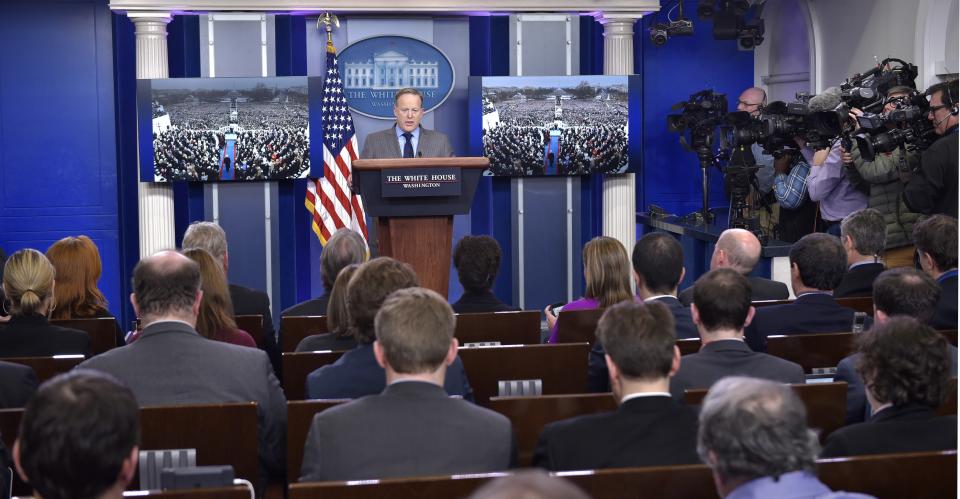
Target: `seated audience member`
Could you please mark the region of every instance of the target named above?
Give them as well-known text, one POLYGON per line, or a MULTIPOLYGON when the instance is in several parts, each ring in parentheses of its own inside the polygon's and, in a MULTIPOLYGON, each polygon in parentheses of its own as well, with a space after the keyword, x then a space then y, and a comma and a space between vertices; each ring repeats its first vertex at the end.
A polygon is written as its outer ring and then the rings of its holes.
MULTIPOLYGON (((108 302, 97 286, 102 270, 102 264, 98 248, 89 237, 82 235, 77 237, 66 237, 56 242, 47 249, 46 256, 54 267, 56 276, 55 299, 56 306, 51 315, 51 319, 114 318, 107 309, 108 302)), ((124 345, 122 330, 117 323, 116 330, 117 345, 124 345)))
POLYGON ((366 244, 361 235, 355 231, 345 228, 341 228, 334 233, 323 247, 320 257, 320 276, 325 292, 319 297, 299 303, 282 311, 281 316, 313 316, 326 315, 330 298, 337 278, 342 269, 353 264, 359 264, 367 260, 368 250, 366 244))
POLYGON ((439 294, 421 287, 397 290, 384 300, 375 318, 375 340, 373 347, 376 361, 385 371, 385 389, 380 393, 323 411, 314 417, 306 442, 300 481, 351 480, 410 476, 492 472, 507 469, 513 460, 513 438, 510 421, 500 414, 448 396, 443 387, 446 369, 457 359, 458 342, 453 336, 455 320, 451 307, 439 294))
POLYGON ((840 225, 841 241, 846 253, 848 268, 840 283, 834 291, 834 298, 871 296, 874 279, 884 270, 884 265, 880 258, 885 246, 886 226, 883 216, 877 210, 868 208, 854 212, 844 218, 840 225))
MULTIPOLYGON (((262 349, 268 354, 275 373, 280 373, 281 367, 281 357, 273 321, 268 294, 264 292, 229 283, 230 300, 236 315, 260 315, 263 319, 263 344, 262 349)), ((183 250, 198 248, 206 250, 219 262, 229 282, 229 255, 226 235, 223 229, 217 224, 212 222, 199 221, 191 223, 184 234, 182 245, 183 250)))
MULTIPOLYGON (((789 291, 785 283, 748 275, 758 264, 761 254, 761 243, 752 232, 742 229, 728 229, 722 232, 716 243, 710 262, 710 270, 721 268, 732 268, 743 275, 749 280, 752 292, 751 301, 772 300, 781 300, 789 298, 789 291)), ((689 306, 693 301, 693 285, 682 291, 677 297, 684 306, 689 306)))
POLYGON ((686 389, 707 388, 726 376, 746 376, 767 379, 783 383, 805 383, 804 369, 798 364, 763 353, 755 352, 744 342, 743 329, 754 318, 755 310, 751 305, 751 291, 748 279, 732 269, 718 269, 709 272, 698 279, 694 286, 694 302, 691 306, 693 319, 698 328, 702 344, 699 352, 683 356, 680 360, 680 366, 670 384, 671 392, 675 399, 682 400, 686 389))
MULTIPOLYGON (((630 262, 625 249, 619 241, 613 238, 601 236, 593 239, 584 245, 582 256, 584 278, 586 284, 583 297, 563 306, 563 311, 590 310, 609 307, 622 301, 634 299, 630 284, 630 262)), ((544 311, 551 333, 547 343, 557 343, 557 318, 548 305, 544 311)))
POLYGON ((588 495, 577 487, 561 477, 552 476, 542 471, 523 471, 493 480, 475 491, 468 499, 589 499, 588 495))
POLYGON ((0 409, 17 408, 24 407, 33 395, 37 389, 38 383, 37 377, 33 369, 28 366, 9 362, 0 361, 0 409))
MULTIPOLYGON (((0 248, 0 275, 2 275, 3 269, 7 258, 6 254, 2 248, 0 248)), ((9 317, 4 306, 0 306, 0 322, 5 322, 9 317)), ((6 299, 2 286, 0 286, 0 305, 3 305, 5 303, 6 299)))
POLYGON ((829 435, 822 453, 823 457, 944 450, 957 448, 957 415, 936 416, 935 412, 948 395, 950 362, 946 339, 939 333, 914 318, 901 316, 892 318, 859 336, 857 350, 861 355, 857 363, 857 371, 865 381, 867 397, 874 414, 867 422, 844 427, 829 435))
POLYGON ((718 495, 729 499, 801 498, 866 499, 871 496, 852 493, 834 493, 816 477, 816 459, 819 449, 818 437, 807 425, 806 407, 789 386, 767 380, 741 377, 729 377, 714 384, 705 398, 699 419, 698 451, 703 462, 712 468, 718 495))
POLYGON ((54 307, 55 269, 43 254, 33 249, 24 249, 11 254, 4 267, 3 286, 7 298, 6 305, 11 317, 7 325, 0 330, 0 357, 43 357, 70 354, 90 354, 90 339, 87 332, 51 325, 47 319, 54 307))
POLYGON ((533 459, 533 464, 554 471, 626 467, 695 464, 699 462, 696 452, 696 438, 697 416, 695 411, 672 400, 669 393, 670 379, 680 365, 680 358, 673 331, 673 318, 666 306, 660 303, 641 304, 632 302, 622 302, 607 309, 599 321, 596 334, 605 347, 605 357, 613 393, 621 404, 616 412, 582 416, 550 424, 542 431, 533 459))
POLYGON ((226 279, 220 266, 210 254, 204 250, 198 248, 184 251, 184 255, 191 259, 199 265, 201 276, 201 289, 203 293, 196 329, 200 335, 213 340, 249 347, 256 348, 256 343, 249 333, 237 327, 234 317, 233 308, 227 286, 226 279))
POLYGON ((953 330, 958 328, 958 296, 957 289, 958 236, 957 219, 944 215, 935 215, 914 225, 913 236, 917 249, 922 270, 936 280, 941 288, 940 298, 931 324, 935 329, 953 330))
MULTIPOLYGON (((659 302, 668 307, 674 319, 675 338, 696 338, 696 329, 692 321, 688 307, 683 306, 676 297, 677 288, 685 273, 682 248, 673 236, 662 232, 654 232, 641 237, 635 245, 632 256, 633 276, 636 282, 638 295, 645 303, 659 302)), ((604 360, 604 347, 601 341, 596 341, 591 349, 588 367, 588 389, 593 392, 609 392, 609 376, 604 360)))
POLYGON ((140 433, 139 408, 131 391, 112 377, 92 371, 77 370, 56 377, 43 384, 24 411, 13 454, 17 472, 35 491, 35 498, 120 498, 137 471, 140 433))
MULTIPOLYGON (((932 319, 941 293, 939 285, 929 276, 917 270, 900 267, 885 271, 875 280, 873 290, 874 324, 881 324, 894 316, 907 316, 915 318, 922 322, 929 323, 932 319)), ((861 355, 855 353, 841 360, 838 365, 834 381, 842 381, 847 383, 847 411, 846 424, 862 422, 870 415, 863 380, 857 372, 855 367, 861 355)), ((951 359, 951 376, 957 376, 957 348, 948 344, 948 349, 951 359)))
POLYGON ((265 353, 260 350, 206 339, 195 331, 202 298, 200 269, 198 264, 181 254, 173 251, 163 251, 139 261, 134 269, 131 302, 144 327, 138 339, 131 344, 105 352, 82 363, 80 367, 109 373, 129 386, 141 406, 213 403, 256 402, 259 428, 259 449, 261 464, 274 476, 283 476, 285 455, 286 400, 265 353))
POLYGON ((453 261, 460 282, 464 288, 464 293, 458 301, 452 304, 453 310, 457 313, 475 313, 509 311, 516 311, 520 309, 503 303, 493 294, 492 289, 499 270, 501 258, 501 248, 495 239, 486 235, 473 236, 467 235, 459 240, 454 248, 453 261))
POLYGON ((766 336, 781 334, 819 333, 851 331, 854 322, 855 310, 837 304, 831 293, 839 284, 846 270, 846 254, 838 238, 824 233, 813 233, 803 237, 792 246, 789 255, 792 288, 797 298, 792 303, 759 307, 751 323, 745 331, 746 342, 756 351, 766 351, 766 336))
POLYGON ((357 342, 350 327, 347 303, 347 289, 350 280, 360 265, 356 264, 351 264, 341 270, 337 276, 331 291, 327 307, 326 322, 329 333, 311 335, 300 341, 296 348, 296 352, 301 352, 325 350, 347 350, 357 347, 357 342))
MULTIPOLYGON (((397 290, 419 286, 419 281, 411 266, 387 257, 380 257, 364 263, 354 274, 347 287, 347 306, 350 326, 358 343, 357 347, 344 353, 335 363, 321 367, 308 375, 306 383, 307 396, 311 399, 334 399, 357 398, 382 392, 386 386, 383 367, 377 362, 373 344, 375 340, 374 320, 386 297, 397 290)), ((445 371, 446 377, 443 386, 449 395, 458 395, 473 402, 473 394, 459 357, 455 357, 452 364, 445 371)))

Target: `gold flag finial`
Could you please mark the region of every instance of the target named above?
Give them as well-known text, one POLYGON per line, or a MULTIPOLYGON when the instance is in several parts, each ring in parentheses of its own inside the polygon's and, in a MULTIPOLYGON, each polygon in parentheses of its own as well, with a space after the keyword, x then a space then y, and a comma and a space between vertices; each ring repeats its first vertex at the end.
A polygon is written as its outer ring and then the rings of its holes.
POLYGON ((327 50, 333 50, 333 44, 332 31, 334 27, 339 28, 340 26, 339 20, 337 16, 332 14, 329 12, 325 12, 318 17, 317 28, 325 30, 327 35, 327 50))

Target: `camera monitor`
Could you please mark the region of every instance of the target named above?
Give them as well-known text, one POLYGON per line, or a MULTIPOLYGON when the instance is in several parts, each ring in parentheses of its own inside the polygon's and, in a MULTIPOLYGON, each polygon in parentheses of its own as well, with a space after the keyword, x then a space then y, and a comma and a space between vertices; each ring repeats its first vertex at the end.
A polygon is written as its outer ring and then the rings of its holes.
POLYGON ((310 170, 308 77, 269 77, 265 78, 188 78, 139 80, 137 88, 141 179, 159 182, 186 181, 249 181, 306 178, 310 170))
POLYGON ((631 170, 630 129, 639 130, 639 110, 632 114, 631 107, 639 107, 639 78, 625 76, 537 76, 533 77, 471 77, 471 137, 476 153, 489 157, 491 164, 485 175, 502 176, 556 176, 601 173, 623 173, 631 170), (638 121, 631 124, 632 117, 638 121))

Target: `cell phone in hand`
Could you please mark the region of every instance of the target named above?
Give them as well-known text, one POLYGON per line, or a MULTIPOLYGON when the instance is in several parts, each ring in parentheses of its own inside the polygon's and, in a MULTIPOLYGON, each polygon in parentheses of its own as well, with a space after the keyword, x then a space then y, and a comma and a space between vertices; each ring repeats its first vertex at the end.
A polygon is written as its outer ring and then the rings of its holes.
POLYGON ((551 313, 551 314, 557 317, 562 310, 564 305, 567 304, 564 302, 560 302, 552 304, 549 308, 551 313))

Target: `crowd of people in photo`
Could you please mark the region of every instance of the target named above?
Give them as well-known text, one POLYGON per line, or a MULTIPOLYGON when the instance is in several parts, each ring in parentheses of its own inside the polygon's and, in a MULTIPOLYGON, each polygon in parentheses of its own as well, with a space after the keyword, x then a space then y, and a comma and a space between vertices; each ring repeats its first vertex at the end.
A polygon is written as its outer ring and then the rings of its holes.
POLYGON ((594 173, 615 173, 624 171, 627 166, 627 107, 624 101, 599 99, 535 99, 525 98, 489 103, 487 111, 498 111, 500 121, 496 126, 483 130, 484 151, 491 161, 490 171, 495 175, 543 175, 548 162, 554 162, 560 174, 579 175, 594 173), (560 129, 559 148, 555 158, 545 149, 550 140, 550 131, 560 129))
POLYGON ((294 178, 302 178, 309 170, 308 110, 306 105, 295 105, 278 102, 264 103, 238 102, 234 119, 231 119, 231 104, 226 102, 216 103, 182 102, 163 106, 155 104, 153 113, 168 112, 172 123, 166 130, 153 134, 155 178, 159 181, 185 180, 192 181, 219 181, 222 168, 235 168, 234 180, 260 180, 294 178), (232 165, 226 165, 227 133, 235 133, 238 137, 234 144, 236 155, 232 165))

